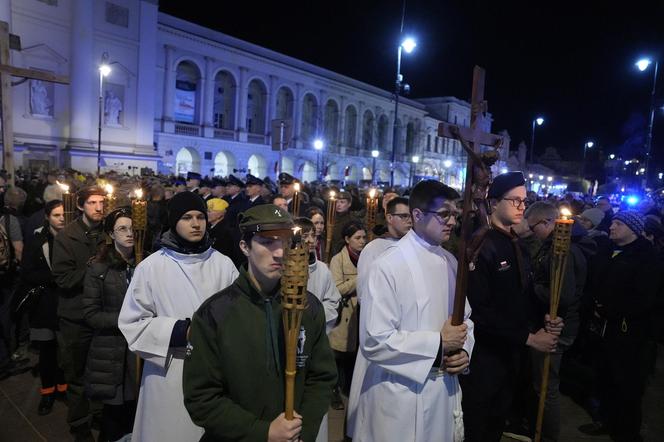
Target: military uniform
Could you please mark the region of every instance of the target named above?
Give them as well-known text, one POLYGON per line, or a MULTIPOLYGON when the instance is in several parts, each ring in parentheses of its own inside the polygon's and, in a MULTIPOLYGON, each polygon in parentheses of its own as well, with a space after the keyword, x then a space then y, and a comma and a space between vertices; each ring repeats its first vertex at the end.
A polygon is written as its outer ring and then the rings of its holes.
MULTIPOLYGON (((191 348, 184 365, 183 380, 185 405, 193 421, 206 430, 201 441, 267 441, 270 424, 284 410, 285 355, 279 283, 270 294, 261 292, 252 284, 246 268, 242 268, 239 278, 229 287, 214 295, 201 306, 194 316, 191 325, 191 348)), ((303 314, 298 345, 294 409, 303 416, 302 441, 309 442, 315 440, 321 421, 329 406, 336 377, 334 358, 327 339, 324 307, 313 294, 308 293, 308 305, 303 314)), ((240 227, 244 232, 267 235, 274 231, 284 231, 292 227, 291 217, 283 210, 269 204, 250 209, 241 215, 240 227)))

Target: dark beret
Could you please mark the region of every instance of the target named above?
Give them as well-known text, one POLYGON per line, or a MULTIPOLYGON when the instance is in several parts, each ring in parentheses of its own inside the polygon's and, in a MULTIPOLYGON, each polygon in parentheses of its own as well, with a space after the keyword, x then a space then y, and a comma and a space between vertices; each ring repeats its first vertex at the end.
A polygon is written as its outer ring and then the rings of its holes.
POLYGON ((525 185, 525 180, 522 172, 517 171, 500 174, 494 178, 489 188, 488 195, 488 199, 500 199, 513 188, 525 185))

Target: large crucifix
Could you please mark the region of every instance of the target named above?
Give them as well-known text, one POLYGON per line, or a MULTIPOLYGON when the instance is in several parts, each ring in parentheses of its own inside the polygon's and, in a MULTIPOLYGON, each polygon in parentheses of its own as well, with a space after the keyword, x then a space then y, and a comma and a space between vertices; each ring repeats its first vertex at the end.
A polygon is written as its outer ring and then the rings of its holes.
POLYGON ((475 65, 473 75, 470 127, 464 127, 443 122, 439 124, 438 132, 439 136, 458 140, 468 155, 464 191, 462 221, 459 245, 454 308, 452 316, 452 325, 456 326, 463 323, 468 283, 468 272, 474 270, 474 262, 477 257, 485 235, 489 228, 489 210, 486 198, 488 187, 491 181, 491 167, 499 158, 498 149, 502 147, 505 141, 503 136, 482 132, 482 125, 487 109, 487 103, 484 99, 485 77, 485 69, 475 65), (489 146, 492 148, 481 153, 481 146, 489 146))
POLYGON ((18 36, 9 34, 9 28, 8 23, 0 21, 0 100, 2 104, 1 120, 2 124, 3 162, 3 168, 7 171, 9 184, 13 185, 15 180, 14 171, 14 160, 13 155, 14 151, 12 94, 11 87, 12 86, 11 77, 21 77, 24 79, 34 79, 63 84, 69 84, 69 77, 58 75, 48 72, 31 69, 27 69, 16 67, 10 65, 10 49, 20 50, 20 40, 18 36))

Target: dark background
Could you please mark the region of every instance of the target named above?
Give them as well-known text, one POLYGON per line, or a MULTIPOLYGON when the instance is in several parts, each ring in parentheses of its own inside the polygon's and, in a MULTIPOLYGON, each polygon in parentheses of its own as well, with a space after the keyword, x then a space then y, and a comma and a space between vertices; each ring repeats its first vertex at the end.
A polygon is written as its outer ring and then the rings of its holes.
MULTIPOLYGON (((581 158, 585 141, 592 140, 607 154, 614 153, 629 158, 643 154, 653 76, 653 66, 644 72, 639 72, 633 64, 642 54, 660 58, 664 53, 664 1, 634 1, 614 3, 595 1, 557 2, 489 1, 470 0, 442 1, 408 0, 406 9, 404 32, 417 38, 418 45, 414 53, 403 56, 402 73, 412 88, 412 98, 450 95, 469 100, 473 66, 477 64, 487 69, 486 96, 494 119, 493 132, 508 129, 514 149, 522 139, 530 144, 531 122, 539 114, 547 120, 536 132, 536 154, 553 145, 567 158, 581 158)), ((323 2, 317 1, 219 2, 212 7, 209 2, 160 0, 161 11, 326 68, 388 90, 393 88, 402 4, 401 0, 370 1, 366 0, 323 2)), ((656 162, 664 163, 664 111, 657 109, 652 152, 656 162)), ((664 66, 660 66, 657 96, 660 107, 664 102, 664 66)))

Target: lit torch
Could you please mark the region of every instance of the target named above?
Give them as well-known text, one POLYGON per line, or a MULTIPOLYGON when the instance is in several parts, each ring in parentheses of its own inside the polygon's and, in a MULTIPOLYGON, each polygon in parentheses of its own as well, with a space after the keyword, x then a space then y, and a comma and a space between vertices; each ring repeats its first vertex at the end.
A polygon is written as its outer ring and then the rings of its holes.
POLYGON ((292 202, 292 211, 293 217, 298 217, 300 212, 300 198, 301 200, 300 191, 301 190, 300 183, 295 182, 294 187, 295 191, 292 202))
POLYGON ((135 262, 137 266, 143 258, 143 247, 147 226, 147 201, 143 200, 143 191, 139 188, 134 191, 136 198, 132 202, 132 227, 134 234, 134 240, 135 262))
POLYGON ((326 262, 329 264, 331 260, 331 253, 332 239, 334 227, 336 208, 336 199, 335 201, 336 193, 330 190, 329 195, 327 208, 326 227, 326 243, 325 254, 326 262))
MULTIPOLYGON (((553 233, 553 254, 551 263, 550 294, 550 309, 549 313, 551 321, 556 318, 560 299, 560 293, 564 278, 567 260, 571 242, 571 233, 574 222, 571 218, 571 212, 566 208, 562 208, 560 212, 560 218, 555 221, 555 225, 553 233)), ((546 353, 544 358, 537 419, 536 424, 535 442, 539 442, 542 436, 541 432, 543 420, 545 402, 548 386, 550 363, 550 353, 546 353)))
POLYGON ((114 193, 114 187, 110 184, 106 184, 104 187, 107 193, 104 199, 104 212, 105 216, 114 210, 115 210, 117 203, 117 199, 114 193))
POLYGON ((69 192, 70 186, 66 184, 56 181, 57 185, 60 187, 63 192, 62 198, 63 202, 63 206, 65 221, 65 226, 71 224, 75 219, 77 214, 76 199, 76 195, 69 192))
POLYGON ((307 306, 308 260, 308 247, 302 243, 299 226, 293 229, 294 236, 291 247, 288 248, 285 254, 285 263, 284 270, 281 280, 281 294, 282 315, 285 343, 286 357, 285 380, 285 416, 287 420, 293 420, 294 404, 295 380, 297 369, 297 353, 298 341, 301 331, 301 321, 303 313, 307 306))
POLYGON ((373 230, 376 224, 376 217, 378 205, 378 200, 376 188, 372 188, 368 193, 366 208, 366 220, 368 239, 370 242, 374 237, 373 230))

